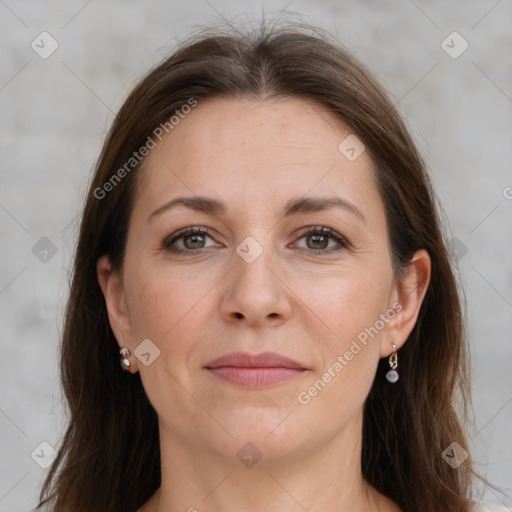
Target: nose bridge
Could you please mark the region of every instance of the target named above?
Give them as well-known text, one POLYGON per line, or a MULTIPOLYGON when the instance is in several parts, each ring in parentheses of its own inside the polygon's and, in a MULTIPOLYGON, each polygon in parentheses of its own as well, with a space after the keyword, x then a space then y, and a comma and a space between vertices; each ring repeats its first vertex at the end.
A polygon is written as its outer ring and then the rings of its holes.
POLYGON ((248 236, 241 241, 235 248, 236 255, 234 255, 235 279, 240 287, 250 287, 255 286, 261 288, 260 292, 270 292, 274 285, 275 278, 272 266, 275 261, 274 255, 272 254, 273 246, 271 239, 271 234, 263 234, 262 233, 252 236, 248 236))
POLYGON ((233 270, 230 274, 228 288, 224 299, 223 310, 230 318, 235 317, 239 318, 241 313, 250 323, 256 323, 268 317, 283 316, 289 313, 289 307, 284 286, 277 277, 280 273, 276 266, 277 257, 275 257, 271 234, 262 233, 246 237, 236 246, 233 261, 233 270))

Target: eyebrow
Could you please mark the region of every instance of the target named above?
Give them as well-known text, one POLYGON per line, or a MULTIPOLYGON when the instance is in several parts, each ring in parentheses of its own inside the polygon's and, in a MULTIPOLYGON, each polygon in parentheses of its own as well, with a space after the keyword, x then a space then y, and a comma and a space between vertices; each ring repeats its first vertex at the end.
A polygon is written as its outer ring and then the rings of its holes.
MULTIPOLYGON (((366 219, 359 209, 352 203, 345 199, 335 196, 327 197, 300 197, 289 200, 284 206, 281 213, 285 217, 298 214, 323 211, 334 208, 338 208, 349 212, 357 216, 366 224, 366 219)), ((171 209, 180 205, 192 210, 213 215, 221 215, 226 213, 227 208, 225 203, 213 198, 202 196, 182 196, 173 199, 163 204, 150 214, 146 222, 148 222, 153 218, 171 209)))

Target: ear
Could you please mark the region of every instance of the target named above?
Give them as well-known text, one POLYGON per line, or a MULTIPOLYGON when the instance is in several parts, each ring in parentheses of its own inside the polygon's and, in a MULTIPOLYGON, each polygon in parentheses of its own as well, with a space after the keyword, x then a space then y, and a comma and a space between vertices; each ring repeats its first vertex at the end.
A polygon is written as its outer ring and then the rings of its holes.
POLYGON ((414 327, 416 323, 421 306, 429 285, 431 273, 431 260, 427 251, 422 249, 415 252, 407 269, 404 277, 396 283, 395 288, 392 294, 393 298, 393 303, 389 306, 397 312, 395 316, 389 323, 385 333, 381 340, 380 357, 388 357, 393 351, 392 343, 396 345, 397 350, 403 346, 414 327))
MULTIPOLYGON (((112 266, 108 256, 106 254, 97 260, 97 278, 105 299, 108 314, 109 322, 120 348, 127 347, 132 354, 133 340, 131 321, 127 304, 121 272, 118 270, 112 270, 112 266)), ((136 373, 138 369, 137 358, 133 356, 129 358, 132 367, 126 369, 132 373, 136 373)))

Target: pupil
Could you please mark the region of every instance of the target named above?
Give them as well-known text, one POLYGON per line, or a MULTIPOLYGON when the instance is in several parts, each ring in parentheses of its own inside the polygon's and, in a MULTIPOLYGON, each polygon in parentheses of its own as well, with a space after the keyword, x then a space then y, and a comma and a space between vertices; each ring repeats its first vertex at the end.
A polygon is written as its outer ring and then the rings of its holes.
POLYGON ((196 234, 192 235, 188 235, 190 236, 186 237, 185 246, 187 246, 187 248, 197 248, 196 245, 197 243, 201 243, 203 237, 204 236, 199 234, 196 234), (187 242, 191 240, 192 241, 193 247, 189 247, 189 245, 187 242))
POLYGON ((314 241, 316 243, 323 240, 324 243, 322 243, 320 248, 317 244, 316 249, 321 248, 323 248, 322 249, 326 247, 325 242, 327 238, 323 235, 312 235, 311 237, 314 241))

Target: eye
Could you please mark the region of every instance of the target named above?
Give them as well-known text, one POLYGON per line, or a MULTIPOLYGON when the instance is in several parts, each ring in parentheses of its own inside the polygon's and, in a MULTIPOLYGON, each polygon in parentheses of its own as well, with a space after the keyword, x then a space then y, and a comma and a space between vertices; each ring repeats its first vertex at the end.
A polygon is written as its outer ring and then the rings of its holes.
POLYGON ((299 247, 302 249, 313 251, 319 254, 323 254, 341 251, 342 250, 351 247, 347 239, 332 229, 324 226, 315 226, 307 228, 299 232, 299 240, 304 239, 306 247, 299 247), (333 245, 329 246, 330 241, 335 243, 333 245))
POLYGON ((165 239, 163 243, 164 248, 175 253, 197 254, 208 248, 215 245, 206 246, 205 243, 207 238, 214 240, 208 235, 209 229, 204 227, 196 226, 182 229, 174 233, 165 239))
MULTIPOLYGON (((220 246, 216 243, 206 246, 206 239, 213 240, 209 234, 209 228, 198 226, 184 228, 167 237, 162 244, 165 249, 177 254, 183 254, 192 255, 199 254, 210 247, 220 246)), ((305 239, 306 247, 298 247, 301 249, 313 251, 317 254, 327 254, 340 251, 349 248, 350 244, 346 238, 330 228, 323 226, 315 226, 302 229, 298 234, 299 241, 305 239)))

